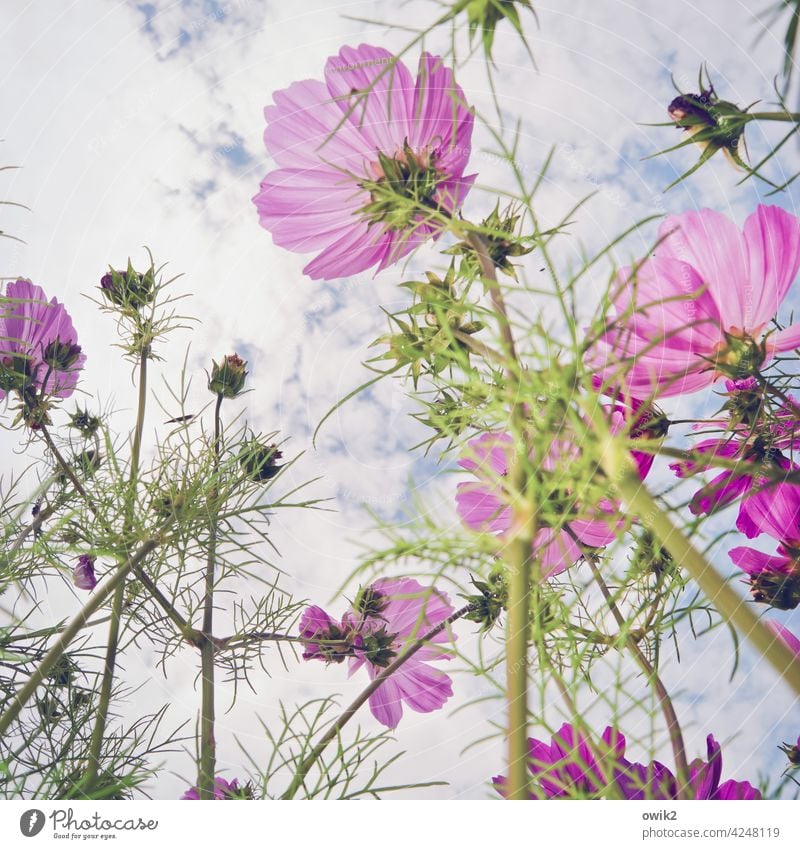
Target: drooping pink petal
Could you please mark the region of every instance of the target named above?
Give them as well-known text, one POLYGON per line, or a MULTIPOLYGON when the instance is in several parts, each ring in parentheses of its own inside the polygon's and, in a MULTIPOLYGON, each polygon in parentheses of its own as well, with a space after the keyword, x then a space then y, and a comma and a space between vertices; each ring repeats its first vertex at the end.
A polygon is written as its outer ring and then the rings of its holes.
POLYGON ((732 562, 749 575, 756 575, 765 571, 769 571, 777 573, 789 571, 788 566, 790 562, 788 558, 770 555, 758 550, 743 546, 733 548, 728 552, 732 562))

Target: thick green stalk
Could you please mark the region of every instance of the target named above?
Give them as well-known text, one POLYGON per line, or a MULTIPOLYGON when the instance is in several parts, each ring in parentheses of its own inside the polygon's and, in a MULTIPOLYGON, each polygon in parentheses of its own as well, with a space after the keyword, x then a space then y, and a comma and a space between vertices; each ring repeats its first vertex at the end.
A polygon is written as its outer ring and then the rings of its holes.
POLYGON ((507 798, 514 800, 529 799, 530 773, 528 769, 528 648, 532 622, 530 591, 532 563, 532 545, 536 532, 536 515, 528 491, 526 466, 525 411, 519 393, 519 362, 512 328, 494 265, 480 236, 467 229, 465 236, 478 257, 484 282, 489 289, 499 328, 506 374, 507 387, 511 394, 510 427, 515 443, 515 456, 510 469, 508 481, 512 502, 512 519, 503 556, 508 568, 508 586, 506 656, 507 699, 508 705, 508 747, 507 798))
POLYGON ((5 735, 22 709, 77 635, 87 624, 89 619, 106 601, 119 585, 123 584, 129 572, 143 561, 159 544, 155 538, 144 541, 136 553, 120 565, 114 574, 99 585, 88 602, 61 633, 26 683, 12 700, 10 705, 0 718, 0 740, 5 735))
MULTIPOLYGON (((88 763, 82 782, 86 792, 91 793, 92 786, 100 768, 101 755, 109 711, 114 680, 125 588, 125 582, 121 581, 115 590, 112 600, 104 666, 93 731, 90 743, 88 763)), ((126 509, 124 539, 132 523, 140 461, 141 447, 147 399, 147 369, 148 349, 144 348, 140 353, 139 370, 139 389, 136 421, 131 451, 131 464, 126 499, 126 509)))
POLYGON ((322 737, 319 742, 299 766, 290 785, 281 797, 283 799, 293 799, 299 789, 304 783, 307 775, 331 741, 338 737, 344 727, 378 687, 401 667, 421 648, 455 621, 473 610, 473 605, 469 604, 454 613, 411 644, 387 667, 383 669, 345 710, 322 737))
MULTIPOLYGON (((215 662, 215 645, 213 639, 213 614, 218 512, 216 503, 218 486, 214 485, 211 494, 210 526, 205 581, 205 591, 202 629, 203 637, 201 645, 201 713, 200 758, 198 785, 200 799, 213 799, 216 755, 215 748, 215 699, 214 684, 215 662)), ((214 416, 213 471, 215 481, 219 473, 221 429, 221 419, 220 412, 224 396, 220 392, 217 396, 214 416)))
POLYGON ((678 564, 687 571, 721 615, 755 646, 796 694, 800 695, 800 662, 791 649, 760 621, 750 605, 735 592, 728 583, 675 525, 654 499, 642 481, 625 446, 611 435, 601 409, 595 404, 585 401, 584 407, 601 441, 601 461, 613 489, 625 500, 631 514, 637 516, 644 527, 650 530, 678 564))
MULTIPOLYGON (((508 742, 507 799, 514 800, 529 798, 530 773, 528 768, 529 750, 527 726, 528 718, 528 647, 531 624, 531 613, 529 596, 531 565, 531 537, 518 526, 504 555, 508 573, 508 587, 506 663, 508 714, 508 742)), ((516 521, 520 521, 520 514, 515 509, 514 516, 516 521)))

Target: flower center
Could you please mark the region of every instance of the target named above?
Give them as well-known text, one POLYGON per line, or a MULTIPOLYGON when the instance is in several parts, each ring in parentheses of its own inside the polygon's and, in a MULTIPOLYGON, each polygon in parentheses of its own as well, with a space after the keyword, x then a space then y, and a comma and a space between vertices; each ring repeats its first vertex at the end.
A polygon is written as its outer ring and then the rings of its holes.
POLYGON ((711 362, 719 373, 734 380, 741 380, 759 374, 761 368, 766 360, 766 346, 764 342, 757 342, 754 337, 760 334, 761 328, 756 329, 752 334, 738 328, 733 327, 724 332, 725 341, 718 343, 711 358, 711 362))
POLYGON ((392 647, 397 635, 388 633, 385 627, 381 628, 370 633, 363 633, 361 652, 369 663, 380 668, 388 667, 397 654, 392 647))
POLYGON ((791 610, 797 608, 800 603, 800 571, 795 563, 793 571, 788 573, 765 570, 751 576, 750 581, 751 594, 754 601, 767 604, 774 608, 781 610, 791 610))
POLYGON ((444 176, 435 166, 436 153, 428 147, 412 148, 406 138, 402 147, 391 157, 379 151, 377 161, 369 162, 370 177, 358 184, 370 193, 370 201, 360 211, 370 223, 382 224, 389 231, 401 231, 418 224, 426 209, 435 210, 439 208, 435 198, 437 188, 444 176))

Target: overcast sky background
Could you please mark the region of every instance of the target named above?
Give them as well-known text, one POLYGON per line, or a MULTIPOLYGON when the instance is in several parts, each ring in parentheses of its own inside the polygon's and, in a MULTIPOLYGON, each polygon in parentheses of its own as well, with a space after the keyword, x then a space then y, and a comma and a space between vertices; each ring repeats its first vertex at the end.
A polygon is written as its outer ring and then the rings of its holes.
MULTIPOLYGON (((333 403, 366 378, 367 345, 386 330, 381 305, 394 310, 404 303, 403 268, 326 284, 305 280, 300 270, 309 259, 279 250, 260 226, 251 199, 271 165, 262 144, 263 112, 273 92, 301 78, 319 78, 327 56, 363 41, 398 50, 407 36, 349 20, 344 15, 422 24, 441 11, 432 3, 231 0, 32 2, 0 1, 1 163, 23 166, 0 174, 0 196, 29 205, 31 212, 3 207, 0 228, 24 239, 24 244, 0 239, 1 275, 30 277, 68 306, 89 359, 83 385, 120 410, 119 428, 133 404, 128 367, 110 354, 114 327, 85 298, 109 264, 145 263, 144 245, 174 273, 185 274, 177 288, 193 294, 189 309, 202 323, 170 344, 165 375, 175 379, 188 344, 188 369, 197 376, 190 404, 207 401, 203 371, 210 361, 236 349, 251 362, 247 413, 256 427, 290 436, 294 449, 309 451, 285 478, 287 484, 323 474, 313 494, 335 498, 336 512, 278 515, 273 534, 298 597, 326 605, 356 563, 357 544, 373 524, 366 506, 395 516, 419 493, 443 522, 453 523, 454 477, 407 449, 423 436, 399 387, 389 380, 346 405, 325 427, 315 451, 309 434, 333 403)), ((679 140, 675 130, 644 125, 665 120, 665 108, 674 95, 669 74, 693 91, 699 65, 706 61, 720 96, 743 105, 769 98, 781 61, 781 26, 756 41, 761 1, 625 2, 614 0, 536 1, 540 27, 526 20, 537 72, 506 25, 497 33, 497 86, 507 116, 520 117, 525 166, 536 173, 552 144, 559 146, 538 207, 545 228, 591 190, 598 194, 576 219, 573 231, 584 245, 597 248, 644 216, 710 205, 742 221, 760 199, 758 183, 738 185, 725 160, 716 158, 691 180, 666 194, 662 190, 697 157, 693 150, 644 163, 641 158, 679 140)), ((800 725, 788 691, 747 652, 735 683, 728 685, 730 641, 721 630, 701 642, 702 652, 666 664, 668 685, 679 692, 690 757, 702 754, 708 731, 724 741, 725 777, 756 780, 759 770, 780 771, 777 743, 798 737, 800 725)), ((425 716, 407 712, 398 730, 399 746, 410 754, 390 772, 394 781, 442 779, 451 783, 420 795, 443 798, 491 797, 488 779, 502 768, 504 751, 497 740, 461 753, 466 745, 484 735, 486 718, 502 719, 498 702, 450 715, 448 710, 425 716)), ((272 678, 260 677, 256 694, 242 689, 235 710, 220 717, 219 770, 229 778, 245 774, 234 733, 251 752, 266 751, 256 713, 269 724, 280 699, 295 702, 338 692, 350 699, 364 681, 346 682, 344 668, 309 664, 283 669, 276 662, 272 678)), ((193 687, 197 656, 187 648, 164 679, 147 655, 125 667, 132 684, 145 682, 130 715, 169 701, 175 724, 194 717, 200 697, 193 687)), ((156 798, 175 798, 195 779, 189 755, 175 755, 148 790, 156 798)), ((492 147, 486 132, 476 129, 473 165, 481 183, 511 188, 509 169, 480 149, 492 147)), ((486 111, 490 101, 485 72, 477 60, 458 72, 468 100, 486 111)), ((647 249, 656 236, 653 224, 631 237, 617 255, 621 262, 647 249)), ((478 190, 467 201, 467 215, 479 219, 495 202, 478 190)), ((465 676, 458 676, 452 708, 480 689, 465 676)), ((566 268, 577 259, 578 242, 561 241, 557 262, 566 268)), ((149 434, 163 433, 162 414, 153 406, 147 422, 149 434)), ((766 144, 757 129, 747 137, 754 162, 766 144)), ((417 255, 413 268, 441 261, 432 248, 417 255)), ((797 165, 797 147, 786 146, 783 162, 787 172, 797 165)), ((477 638, 459 626, 460 647, 469 652, 477 638)), ((447 38, 440 32, 426 46, 441 50, 447 38)), ((677 401, 669 406, 673 417, 689 410, 677 401)), ((53 593, 54 616, 66 597, 53 593)), ((599 731, 609 717, 595 709, 599 731)), ((778 201, 794 210, 791 193, 778 201)), ((365 710, 364 726, 376 727, 365 710)))

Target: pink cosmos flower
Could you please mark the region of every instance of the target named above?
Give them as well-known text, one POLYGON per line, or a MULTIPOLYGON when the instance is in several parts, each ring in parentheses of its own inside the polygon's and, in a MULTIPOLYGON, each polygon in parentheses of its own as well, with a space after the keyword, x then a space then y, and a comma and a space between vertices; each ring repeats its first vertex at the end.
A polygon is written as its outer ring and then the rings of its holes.
MULTIPOLYGON (((722 771, 722 758, 721 747, 715 740, 713 735, 709 734, 707 738, 707 754, 708 760, 696 759, 689 764, 691 794, 691 798, 702 800, 758 800, 762 798, 761 793, 748 782, 731 780, 720 783, 722 771)), ((676 791, 672 798, 678 797, 676 791)))
POLYGON ((730 550, 729 555, 734 563, 748 575, 751 594, 754 601, 767 604, 777 609, 786 610, 795 609, 800 603, 800 565, 797 553, 779 544, 776 557, 748 547, 737 547, 730 550))
POLYGON ((32 388, 43 395, 67 398, 73 393, 86 358, 77 342, 77 335, 69 315, 63 305, 53 298, 48 301, 44 291, 29 280, 20 279, 7 285, 5 296, 0 298, 0 401, 12 390, 22 393, 32 388))
MULTIPOLYGON (((584 798, 606 796, 628 799, 669 799, 668 794, 674 779, 670 771, 660 763, 654 762, 648 766, 631 762, 625 758, 626 741, 621 732, 606 726, 599 743, 590 741, 569 723, 565 723, 551 739, 550 743, 533 738, 529 739, 529 766, 534 782, 530 798, 535 800, 561 798, 584 798)), ((501 795, 505 795, 506 778, 498 775, 492 782, 501 795)))
MULTIPOLYGON (((229 782, 221 777, 217 776, 214 781, 214 800, 230 800, 244 798, 242 797, 237 778, 229 782)), ((198 788, 195 786, 186 791, 181 797, 181 800, 200 800, 198 788)))
MULTIPOLYGON (((656 760, 649 764, 633 763, 625 758, 626 740, 620 732, 610 727, 605 728, 600 743, 593 743, 571 725, 565 723, 549 743, 535 739, 529 739, 530 762, 529 767, 534 778, 531 799, 612 797, 625 799, 674 800, 679 796, 677 780, 669 769, 656 760)), ((711 734, 707 736, 708 762, 698 759, 689 764, 689 785, 691 799, 720 799, 755 800, 762 798, 760 792, 747 782, 727 781, 720 784, 722 765, 721 749, 711 734)), ((503 795, 506 781, 502 775, 492 779, 497 790, 503 795)))
POLYGON ((682 461, 669 465, 678 477, 684 478, 704 468, 711 468, 715 457, 741 461, 740 469, 724 469, 694 494, 689 505, 691 512, 695 515, 709 514, 742 498, 736 527, 751 538, 760 532, 751 515, 757 511, 758 500, 765 498, 770 502, 786 484, 770 481, 761 473, 767 465, 775 471, 787 472, 800 470, 798 466, 783 455, 779 449, 767 445, 761 440, 733 435, 729 438, 704 440, 694 447, 693 451, 710 456, 709 466, 701 466, 695 461, 682 461))
POLYGON ((695 493, 689 504, 691 512, 696 515, 709 514, 744 497, 736 526, 751 538, 760 532, 751 514, 755 512, 758 499, 775 497, 776 493, 769 491, 786 485, 778 481, 770 480, 760 472, 769 467, 773 473, 780 470, 787 472, 800 469, 781 452, 785 449, 793 450, 800 447, 800 409, 791 398, 767 418, 763 413, 761 392, 754 379, 743 381, 726 381, 728 397, 725 407, 730 413, 731 419, 714 419, 695 426, 704 428, 714 424, 731 430, 725 438, 715 438, 702 441, 693 448, 694 452, 709 455, 709 463, 705 464, 694 459, 670 464, 670 468, 682 479, 713 467, 715 457, 739 461, 739 469, 724 469, 695 493))
POLYGON ((604 383, 616 384, 621 375, 628 390, 633 397, 667 396, 693 392, 723 377, 744 378, 757 372, 774 354, 800 347, 800 324, 775 333, 769 327, 800 266, 800 220, 780 208, 760 205, 747 219, 742 232, 726 217, 709 209, 668 217, 659 230, 660 241, 654 255, 633 269, 623 267, 618 276, 613 300, 617 321, 610 325, 589 355, 589 362, 599 371, 604 383))
MULTIPOLYGON (((359 592, 352 606, 338 623, 319 607, 311 606, 305 610, 299 624, 305 659, 319 659, 329 663, 348 659, 350 676, 363 666, 373 680, 411 643, 448 619, 454 612, 446 594, 408 578, 396 579, 379 579, 359 592)), ((402 717, 404 703, 413 710, 424 714, 440 709, 452 694, 451 680, 446 674, 428 664, 432 661, 451 658, 446 645, 455 638, 446 628, 433 637, 369 696, 370 710, 378 721, 390 728, 395 728, 402 717)))
POLYGON ((80 555, 73 571, 73 583, 77 588, 90 591, 96 587, 97 581, 94 569, 94 565, 96 558, 89 555, 80 555))
MULTIPOLYGON (((765 533, 783 544, 784 548, 800 551, 800 486, 787 482, 772 482, 766 477, 759 477, 755 483, 755 490, 751 492, 742 506, 736 527, 750 539, 765 533)), ((778 466, 786 471, 796 471, 796 465, 785 461, 785 465, 778 466)))
POLYGON ((261 225, 272 233, 275 244, 298 253, 316 252, 316 256, 303 271, 313 279, 333 279, 361 272, 376 265, 379 271, 400 259, 429 238, 437 238, 442 229, 424 210, 454 213, 459 209, 476 176, 463 176, 469 159, 473 118, 461 90, 440 58, 423 53, 416 81, 409 70, 387 50, 363 44, 356 48, 344 47, 326 62, 323 81, 304 80, 274 94, 274 105, 265 108, 267 124, 263 141, 279 168, 268 173, 254 199, 261 225))
POLYGON ((749 575, 749 582, 754 600, 783 610, 794 609, 800 602, 800 487, 792 484, 785 484, 762 490, 747 500, 747 522, 737 522, 740 529, 750 538, 765 533, 779 541, 776 555, 770 555, 758 550, 743 546, 733 548, 729 552, 732 561, 749 575))
MULTIPOLYGON (((476 481, 462 482, 457 485, 456 500, 458 513, 466 525, 476 531, 503 534, 510 529, 512 514, 503 480, 507 476, 514 451, 511 434, 499 432, 488 432, 468 442, 468 450, 458 461, 459 466, 475 475, 476 481)), ((573 500, 565 509, 574 511, 577 516, 558 528, 541 528, 535 537, 533 547, 538 555, 543 579, 555 576, 577 562, 582 556, 581 548, 572 536, 588 547, 603 547, 615 538, 620 525, 614 505, 609 501, 604 501, 590 514, 580 508, 573 500)), ((574 454, 576 449, 564 440, 553 442, 549 453, 542 463, 543 468, 550 471, 557 467, 561 457, 574 454)), ((637 459, 640 475, 644 478, 652 463, 652 455, 641 454, 637 459)), ((621 412, 612 410, 612 430, 617 431, 623 426, 621 412)))

